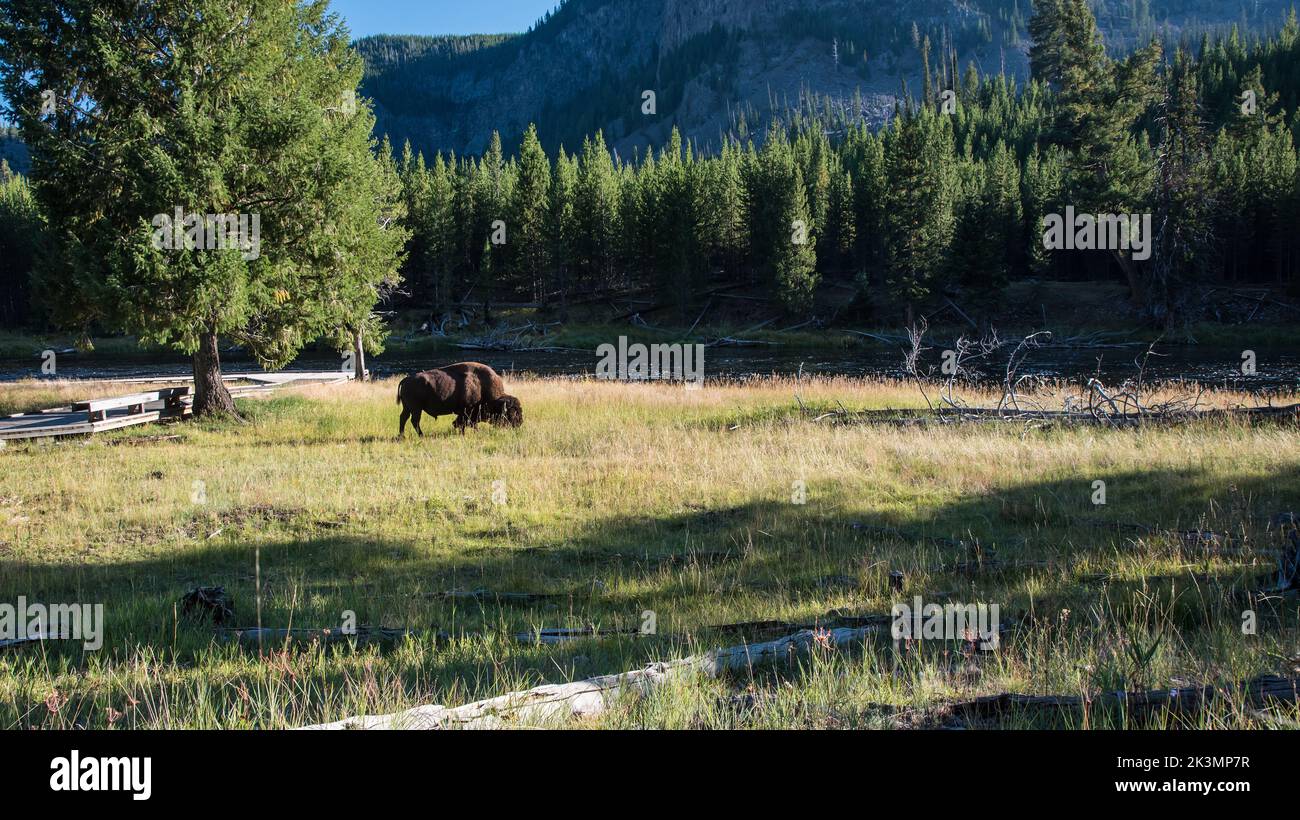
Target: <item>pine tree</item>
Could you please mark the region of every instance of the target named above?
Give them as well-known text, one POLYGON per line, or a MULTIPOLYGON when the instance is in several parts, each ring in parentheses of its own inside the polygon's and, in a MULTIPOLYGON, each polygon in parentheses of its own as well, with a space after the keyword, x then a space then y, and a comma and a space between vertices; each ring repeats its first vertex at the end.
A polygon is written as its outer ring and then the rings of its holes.
POLYGON ((730 277, 738 275, 745 263, 749 241, 746 229, 740 151, 737 145, 730 141, 725 141, 715 166, 718 170, 713 199, 709 202, 708 211, 714 215, 714 236, 720 263, 724 272, 730 277))
POLYGON ((482 244, 477 247, 478 273, 476 283, 484 292, 483 296, 489 317, 491 296, 509 291, 511 284, 508 278, 515 227, 511 225, 514 169, 508 165, 505 159, 499 132, 493 130, 487 151, 479 161, 475 178, 475 234, 482 237, 482 244))
POLYGON ((402 182, 389 142, 385 139, 374 156, 368 153, 353 154, 353 159, 360 166, 350 175, 354 182, 344 206, 333 220, 331 237, 333 247, 332 286, 322 305, 329 315, 324 319, 338 350, 351 352, 354 374, 358 380, 367 378, 366 355, 382 353, 388 330, 372 308, 390 294, 400 280, 397 270, 410 235, 406 225, 406 205, 402 198, 402 182))
POLYGON ((514 235, 510 239, 511 257, 513 261, 512 273, 531 295, 532 300, 539 303, 545 301, 546 273, 548 265, 548 253, 545 223, 551 186, 551 170, 549 161, 538 140, 535 126, 530 125, 523 138, 519 156, 517 180, 513 188, 513 203, 510 209, 510 220, 514 235))
POLYGON ((422 154, 413 154, 409 141, 404 144, 399 170, 404 205, 406 213, 405 222, 411 236, 407 250, 407 263, 403 278, 411 289, 414 297, 421 300, 428 300, 437 287, 430 274, 433 236, 433 228, 431 224, 431 178, 422 154))
POLYGON ((1032 43, 1029 53, 1032 78, 1059 88, 1063 79, 1062 50, 1064 46, 1063 23, 1065 0, 1032 0, 1032 16, 1029 22, 1028 30, 1032 43))
POLYGON ((558 305, 560 321, 567 321, 567 308, 571 284, 570 278, 576 249, 575 242, 577 230, 576 201, 578 178, 577 157, 569 158, 561 145, 557 155, 549 193, 546 226, 546 235, 549 242, 549 253, 554 280, 552 286, 558 305))
POLYGON ((885 263, 884 219, 888 182, 886 175, 884 141, 861 127, 852 133, 846 150, 847 162, 853 183, 854 231, 855 240, 854 262, 857 272, 856 280, 860 299, 869 293, 872 283, 881 281, 885 263))
POLYGON ((1064 214, 1066 179, 1066 171, 1063 150, 1058 146, 1051 146, 1042 154, 1036 146, 1027 158, 1022 176, 1022 195, 1025 234, 1028 238, 1028 255, 1027 266, 1030 273, 1040 277, 1049 277, 1055 274, 1058 257, 1050 253, 1044 246, 1044 219, 1048 214, 1064 214))
POLYGON ((1212 234, 1213 191, 1211 187, 1210 145, 1203 123, 1197 76, 1189 65, 1185 53, 1179 52, 1175 58, 1160 116, 1162 134, 1157 165, 1154 223, 1156 229, 1148 295, 1155 318, 1168 326, 1180 314, 1193 295, 1192 290, 1204 277, 1212 262, 1213 239, 1212 234))
POLYGON ((773 182, 780 197, 780 214, 776 228, 775 257, 772 264, 776 298, 789 313, 804 314, 811 309, 819 280, 815 250, 816 236, 810 233, 813 218, 807 201, 805 184, 802 173, 797 164, 791 163, 789 167, 774 169, 777 175, 773 182))
POLYGON ((885 164, 889 187, 887 192, 884 225, 886 264, 885 283, 888 297, 906 311, 908 324, 912 322, 915 307, 929 298, 935 287, 942 284, 942 273, 946 267, 953 233, 952 137, 948 119, 922 107, 918 112, 906 112, 894 122, 886 137, 885 164))
POLYGON ((680 133, 674 127, 667 145, 661 153, 655 178, 656 187, 655 208, 650 212, 651 238, 655 247, 653 271, 663 299, 677 306, 679 319, 684 318, 685 307, 692 302, 697 281, 696 273, 695 220, 690 155, 684 158, 680 133))
POLYGON ((454 169, 454 178, 455 266, 455 280, 464 290, 459 297, 467 299, 477 283, 482 250, 487 240, 486 223, 479 215, 482 208, 479 202, 478 181, 478 163, 468 158, 457 160, 453 154, 449 161, 449 169, 454 169))
POLYGON ((578 226, 576 259, 581 277, 588 286, 596 290, 605 290, 613 286, 616 280, 616 265, 618 254, 620 186, 613 164, 602 133, 598 131, 594 138, 585 139, 579 163, 577 202, 578 226))
POLYGON ((850 264, 857 239, 853 182, 852 175, 837 162, 831 171, 831 175, 825 231, 823 239, 824 255, 818 255, 825 260, 825 267, 838 273, 845 271, 850 264))
POLYGON ((954 283, 961 287, 966 310, 980 314, 987 322, 1023 253, 1022 206, 1020 195, 1020 171, 1013 154, 999 141, 987 162, 974 164, 957 208, 957 218, 951 258, 954 283))
POLYGON ((15 326, 35 318, 31 303, 32 297, 31 279, 39 256, 43 253, 44 231, 44 220, 30 187, 25 178, 11 172, 7 162, 0 160, 0 326, 15 326))
POLYGON ((749 147, 742 167, 745 207, 753 261, 764 282, 781 305, 790 312, 802 312, 811 307, 817 283, 815 246, 816 236, 802 173, 787 135, 774 125, 768 134, 761 151, 756 153, 749 147))
POLYGON ((374 154, 371 105, 355 96, 364 65, 325 3, 261 3, 250 0, 195 0, 182 4, 153 4, 147 16, 132 5, 69 0, 53 16, 43 3, 0 3, 0 64, 4 64, 3 93, 15 111, 32 158, 34 189, 58 241, 41 277, 66 321, 84 327, 96 323, 193 356, 196 415, 233 412, 234 405, 220 375, 219 336, 242 345, 268 367, 286 365, 306 341, 337 331, 340 317, 357 315, 399 263, 399 256, 355 267, 339 266, 373 241, 383 245, 388 205, 367 178, 384 172, 374 154), (182 210, 182 247, 169 250, 167 220, 182 210), (42 89, 53 89, 62 101, 51 117, 42 117, 42 89), (216 248, 194 247, 201 226, 205 240, 224 233, 216 248), (341 305, 338 294, 361 302, 341 305))
POLYGON ((620 194, 618 216, 621 232, 618 248, 621 267, 630 286, 640 288, 658 284, 655 280, 660 268, 661 257, 665 244, 660 236, 658 223, 661 206, 661 187, 658 161, 653 150, 648 150, 644 159, 638 166, 620 168, 619 190, 620 194))
POLYGON ((459 283, 455 279, 455 266, 457 239, 457 226, 455 216, 455 186, 454 171, 438 152, 428 175, 428 191, 420 226, 426 232, 424 262, 427 266, 432 308, 436 310, 447 309, 456 298, 455 290, 459 283))

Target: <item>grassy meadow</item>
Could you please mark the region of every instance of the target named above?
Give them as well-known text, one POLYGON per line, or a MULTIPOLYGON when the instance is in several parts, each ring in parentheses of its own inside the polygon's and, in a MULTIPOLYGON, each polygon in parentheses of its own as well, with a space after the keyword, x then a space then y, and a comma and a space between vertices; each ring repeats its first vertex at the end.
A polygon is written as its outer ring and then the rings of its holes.
MULTIPOLYGON (((1300 626, 1294 597, 1257 605, 1257 634, 1243 635, 1243 597, 1271 567, 1282 540, 1269 517, 1300 508, 1300 431, 1292 424, 1220 421, 1124 430, 983 424, 907 427, 837 424, 815 419, 824 410, 924 406, 914 385, 846 379, 781 379, 703 388, 523 377, 507 381, 525 407, 525 427, 453 434, 449 417, 425 425, 427 438, 397 440, 396 382, 303 388, 239 404, 245 421, 138 428, 82 440, 12 444, 0 451, 0 601, 104 603, 106 643, 98 653, 64 641, 0 651, 0 728, 288 728, 434 703, 455 705, 534 686, 633 669, 744 640, 715 626, 750 621, 815 622, 829 613, 888 614, 896 601, 996 603, 1012 630, 994 653, 965 642, 877 643, 851 653, 818 652, 798 662, 719 680, 687 678, 580 725, 592 728, 841 728, 945 725, 944 704, 1000 692, 1068 695, 1242 681, 1266 673, 1294 675, 1300 665, 1300 626), (393 646, 242 646, 179 610, 188 589, 225 586, 239 627, 338 627, 350 611, 362 625, 415 628, 419 636, 393 646), (654 612, 657 632, 543 645, 518 636, 556 627, 638 630, 654 612), (550 594, 530 604, 445 598, 451 590, 550 594), (1175 531, 1210 529, 1231 536, 1209 545, 1175 531), (1096 481, 1105 481, 1106 505, 1093 504, 1096 481), (889 588, 894 570, 905 573, 902 593, 889 588)), ((1160 716, 1160 725, 1218 728, 1298 725, 1295 710, 1257 712, 1229 697, 1193 717, 1160 716)), ((11 413, 88 397, 88 385, 7 384, 0 402, 11 413)), ((1011 714, 992 725, 1103 728, 1135 725, 1122 711, 1098 709, 1052 716, 1011 714)), ((1246 397, 1217 393, 1206 400, 1229 407, 1246 397)))

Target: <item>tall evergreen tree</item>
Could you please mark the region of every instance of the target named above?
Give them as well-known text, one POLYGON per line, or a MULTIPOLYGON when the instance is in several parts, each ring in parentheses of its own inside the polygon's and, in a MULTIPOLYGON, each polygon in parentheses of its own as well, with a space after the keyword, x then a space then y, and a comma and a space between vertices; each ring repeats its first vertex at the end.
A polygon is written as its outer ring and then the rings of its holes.
POLYGON ((915 307, 929 298, 935 287, 941 285, 942 274, 947 264, 953 232, 952 136, 948 119, 924 107, 917 111, 908 111, 895 120, 886 136, 885 164, 889 187, 886 197, 884 228, 886 256, 885 284, 889 298, 905 310, 908 323, 912 323, 915 307))
POLYGON ((494 295, 509 291, 511 284, 508 277, 512 241, 511 208, 513 201, 514 170, 506 161, 499 132, 494 131, 491 136, 488 149, 478 163, 474 180, 475 228, 473 235, 481 238, 481 244, 472 250, 477 260, 477 276, 474 284, 481 289, 480 297, 489 305, 494 295))
POLYGON ((41 278, 66 322, 99 324, 192 354, 198 415, 234 411, 220 372, 219 336, 242 345, 268 366, 286 365, 306 341, 337 330, 333 323, 362 305, 338 306, 336 292, 365 300, 399 263, 396 255, 385 266, 339 267, 363 240, 357 231, 380 231, 385 205, 369 196, 358 206, 353 192, 370 190, 366 177, 377 172, 371 107, 354 96, 364 67, 327 3, 262 3, 251 0, 196 0, 183 4, 150 3, 146 14, 136 5, 67 0, 54 11, 46 3, 0 1, 0 74, 32 157, 33 183, 56 243, 41 278), (167 250, 165 221, 182 209, 183 247, 167 250), (200 228, 206 239, 222 229, 237 247, 194 247, 200 228), (43 117, 42 92, 49 89, 59 98, 54 114, 43 117), (238 233, 217 216, 243 217, 238 233), (261 235, 254 241, 252 225, 255 216, 261 235), (357 277, 341 288, 338 277, 357 277))
POLYGON ((577 195, 577 250, 576 259, 582 279, 587 286, 597 289, 609 288, 615 283, 618 254, 620 185, 603 134, 598 131, 594 138, 585 139, 579 163, 577 195))
POLYGON ((1167 325, 1180 314, 1193 295, 1192 288, 1203 280, 1211 264, 1214 245, 1212 234, 1213 191, 1211 187, 1210 142, 1203 123, 1198 80, 1184 53, 1179 52, 1171 69, 1160 117, 1162 135, 1157 163, 1154 222, 1156 229, 1148 295, 1155 318, 1167 325))
POLYGON ((420 225, 426 233, 425 258, 431 290, 431 303, 436 310, 446 309, 456 297, 456 287, 460 284, 455 277, 455 264, 458 227, 455 216, 455 188, 454 169, 438 153, 428 174, 428 193, 420 225))
POLYGON ((761 151, 745 164, 745 195, 753 258, 777 301, 790 312, 804 312, 811 307, 818 279, 816 268, 816 235, 804 180, 792 146, 784 132, 774 127, 769 133, 761 151))
POLYGON ((546 234, 546 222, 551 184, 550 164, 537 137, 536 127, 530 125, 523 138, 519 157, 517 178, 512 191, 513 203, 510 209, 510 221, 514 234, 510 241, 511 257, 513 261, 512 272, 522 286, 531 294, 533 301, 540 303, 546 300, 546 273, 548 265, 548 252, 546 234))
POLYGON ((7 162, 0 160, 0 326, 13 326, 33 320, 31 279, 38 258, 43 252, 44 221, 32 191, 25 178, 11 172, 7 162))
POLYGON ((561 145, 557 155, 548 198, 548 208, 546 218, 546 232, 549 243, 549 256, 554 279, 552 286, 558 305, 560 321, 566 321, 577 230, 576 201, 578 178, 577 157, 568 157, 561 145))

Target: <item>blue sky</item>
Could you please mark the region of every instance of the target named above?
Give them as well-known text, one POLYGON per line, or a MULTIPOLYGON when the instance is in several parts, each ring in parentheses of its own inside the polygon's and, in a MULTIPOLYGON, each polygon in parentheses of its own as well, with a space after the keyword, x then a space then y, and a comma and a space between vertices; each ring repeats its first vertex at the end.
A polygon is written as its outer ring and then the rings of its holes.
POLYGON ((559 0, 332 0, 332 8, 347 20, 352 35, 357 38, 375 34, 429 34, 511 33, 524 31, 546 12, 558 5, 559 0))
POLYGON ((521 32, 525 30, 548 10, 556 6, 559 0, 332 0, 332 8, 346 19, 354 38, 376 34, 420 34, 424 35, 521 32))

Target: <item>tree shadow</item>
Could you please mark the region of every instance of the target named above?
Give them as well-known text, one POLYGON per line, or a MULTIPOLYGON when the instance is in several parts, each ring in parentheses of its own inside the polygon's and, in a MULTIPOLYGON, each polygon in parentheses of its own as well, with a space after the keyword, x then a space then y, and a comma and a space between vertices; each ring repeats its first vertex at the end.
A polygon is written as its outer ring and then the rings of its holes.
MULTIPOLYGON (((361 521, 343 521, 301 532, 247 537, 245 530, 183 544, 163 555, 106 564, 49 564, 0 555, 0 602, 105 603, 105 645, 93 663, 78 643, 54 642, 17 651, 50 671, 127 660, 144 648, 183 667, 202 666, 216 656, 246 657, 250 650, 225 643, 212 625, 186 618, 177 602, 192 587, 223 586, 234 600, 237 626, 338 628, 351 615, 359 625, 412 628, 427 638, 392 664, 393 683, 414 697, 433 692, 486 692, 503 680, 552 681, 617 672, 705 645, 710 639, 702 616, 732 622, 731 610, 789 620, 789 613, 833 605, 887 613, 891 602, 922 594, 942 601, 1002 601, 1006 612, 1041 607, 1045 595, 1079 603, 1151 589, 1142 567, 1194 565, 1223 578, 1223 588, 1204 588, 1179 617, 1180 629, 1205 627, 1208 606, 1225 608, 1229 595, 1269 568, 1267 551, 1278 539, 1268 520, 1275 512, 1300 509, 1300 465, 1273 476, 1243 471, 1225 477, 1206 470, 1123 471, 1007 485, 966 498, 881 516, 886 499, 866 498, 829 507, 763 500, 724 508, 694 507, 670 514, 592 519, 555 542, 533 547, 486 547, 447 555, 409 538, 372 535, 361 521), (515 637, 538 627, 592 627, 635 631, 647 611, 657 613, 660 635, 528 646, 515 637), (1229 543, 1192 543, 1166 530, 1211 530, 1232 535, 1229 543), (1098 587, 1086 574, 1107 569, 1115 576, 1098 587), (500 599, 492 593, 534 593, 529 600, 500 599), (903 572, 903 589, 893 588, 890 571, 903 572), (1097 480, 1105 484, 1105 505, 1096 504, 1097 480), (450 649, 435 636, 456 636, 450 649)), ((352 686, 347 668, 321 664, 313 671, 323 692, 352 686)), ((329 718, 329 707, 320 703, 307 713, 329 718)), ((224 689, 211 695, 226 701, 237 696, 224 689)))

